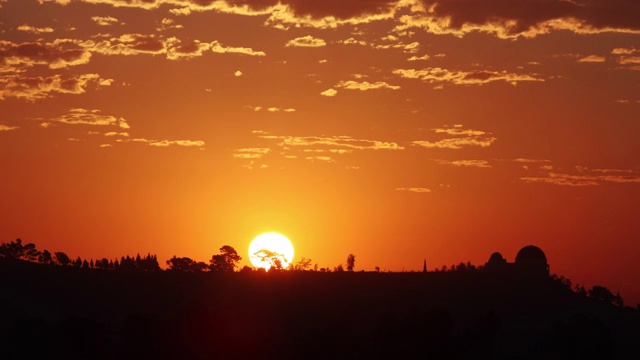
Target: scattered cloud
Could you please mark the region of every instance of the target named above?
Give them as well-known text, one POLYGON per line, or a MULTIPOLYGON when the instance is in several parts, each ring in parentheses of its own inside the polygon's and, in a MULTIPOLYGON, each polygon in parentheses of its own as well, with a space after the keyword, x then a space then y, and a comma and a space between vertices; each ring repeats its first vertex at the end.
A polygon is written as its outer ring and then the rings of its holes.
MULTIPOLYGON (((125 119, 109 115, 102 115, 100 110, 91 110, 80 108, 69 109, 67 114, 54 118, 48 119, 49 123, 59 123, 73 125, 111 126, 114 126, 123 129, 129 129, 130 127, 125 119)), ((109 133, 114 135, 105 135, 110 136, 117 135, 117 132, 109 133)))
POLYGON ((26 32, 34 34, 53 33, 54 29, 50 27, 36 27, 25 24, 17 27, 18 32, 19 31, 26 32))
POLYGON ((520 179, 528 183, 545 183, 562 186, 572 186, 576 187, 585 186, 594 186, 603 185, 609 183, 640 183, 640 173, 634 170, 624 169, 591 169, 584 167, 576 167, 573 174, 568 173, 548 172, 542 174, 536 177, 522 177, 520 179))
POLYGON ((329 97, 333 97, 337 95, 338 91, 332 88, 331 88, 319 93, 323 96, 329 97))
POLYGON ((25 68, 29 68, 38 65, 45 65, 52 69, 57 69, 86 64, 88 63, 91 57, 91 53, 76 46, 70 49, 69 45, 74 46, 73 41, 69 40, 59 39, 52 42, 34 42, 14 43, 10 41, 0 40, 0 73, 15 72, 23 72, 25 68))
POLYGON ((411 57, 406 60, 408 61, 425 61, 430 59, 430 56, 426 54, 422 56, 411 56, 411 57))
POLYGON ((452 165, 450 166, 463 167, 470 167, 485 168, 489 168, 493 167, 489 164, 489 162, 485 160, 436 160, 439 164, 452 165))
POLYGON ((432 141, 423 140, 417 141, 413 141, 412 145, 428 148, 455 149, 460 149, 471 146, 488 147, 492 145, 497 139, 491 134, 480 130, 464 129, 460 125, 456 125, 453 127, 448 127, 432 129, 436 134, 444 134, 455 137, 432 141))
POLYGON ((9 131, 13 130, 18 129, 18 127, 5 125, 1 124, 0 125, 0 131, 9 131))
POLYGON ((541 82, 545 81, 535 75, 510 73, 506 71, 477 70, 469 71, 453 71, 438 67, 419 69, 394 69, 393 73, 407 79, 418 79, 430 83, 451 83, 457 85, 483 85, 491 82, 502 81, 515 85, 520 82, 541 82))
POLYGON ((555 31, 565 30, 580 34, 615 33, 640 33, 640 24, 637 20, 640 16, 640 3, 626 0, 612 1, 559 1, 537 0, 523 2, 519 1, 485 0, 480 2, 475 0, 404 1, 405 6, 410 6, 412 12, 396 17, 399 24, 395 30, 399 32, 418 27, 431 34, 448 34, 460 37, 473 32, 487 33, 503 39, 532 38, 555 31))
POLYGON ((430 193, 431 191, 430 189, 421 187, 412 187, 408 188, 397 188, 394 190, 399 191, 403 191, 417 193, 430 193))
POLYGON ((205 142, 200 140, 153 140, 142 138, 134 138, 132 139, 118 139, 117 142, 123 143, 127 142, 140 143, 148 144, 149 146, 158 147, 168 147, 172 146, 191 147, 198 147, 202 148, 205 144, 205 142))
POLYGON ((580 58, 578 61, 578 62, 583 63, 601 63, 606 61, 606 58, 602 56, 594 55, 588 55, 588 56, 580 58))
POLYGON ((168 18, 163 18, 160 23, 160 27, 155 30, 160 31, 164 31, 174 29, 183 29, 184 27, 183 25, 177 24, 176 24, 174 19, 168 18))
POLYGON ((259 138, 278 140, 280 146, 295 147, 327 147, 337 149, 374 150, 401 150, 405 148, 394 142, 387 142, 364 139, 358 139, 347 136, 288 136, 282 136, 266 134, 261 134, 259 138))
POLYGON ((396 90, 400 89, 400 86, 392 85, 385 82, 379 82, 371 83, 366 81, 362 82, 353 81, 352 79, 347 81, 341 81, 334 86, 336 87, 351 90, 359 90, 363 91, 379 89, 385 89, 396 90))
POLYGON ((255 106, 249 106, 251 105, 245 107, 247 108, 257 112, 260 111, 265 110, 268 112, 282 112, 291 113, 296 112, 296 109, 292 108, 269 107, 255 106))
POLYGON ((215 41, 210 44, 212 52, 219 53, 225 53, 242 54, 252 56, 266 56, 266 53, 262 51, 256 51, 250 48, 244 47, 239 47, 223 46, 219 41, 215 41))
POLYGON ((272 150, 269 148, 242 148, 234 151, 233 158, 246 159, 258 159, 262 158, 272 150))
POLYGON ((100 83, 104 81, 98 74, 86 74, 76 76, 66 77, 59 75, 55 75, 47 77, 25 77, 18 75, 11 75, 0 77, 0 100, 4 100, 8 98, 18 98, 33 101, 50 97, 53 94, 84 94, 91 84, 97 88, 101 87, 100 83))
MULTIPOLYGON (((195 12, 212 11, 218 13, 266 17, 264 25, 280 29, 308 27, 326 29, 347 25, 353 25, 392 20, 396 22, 395 33, 406 34, 415 29, 421 29, 432 34, 448 34, 461 37, 473 32, 481 32, 505 39, 514 39, 520 37, 531 38, 556 31, 564 30, 580 34, 617 33, 640 34, 640 3, 632 0, 598 1, 550 0, 515 1, 493 0, 386 0, 361 1, 325 0, 321 1, 273 0, 214 1, 210 0, 146 0, 142 1, 122 0, 77 0, 78 2, 154 10, 164 6, 170 7, 169 12, 177 16, 187 16, 195 12)), ((71 0, 38 0, 42 3, 70 4, 71 0)))
POLYGON ((296 38, 289 41, 284 45, 287 47, 321 47, 326 46, 326 42, 322 39, 316 38, 310 35, 306 35, 308 36, 300 37, 296 38))
POLYGON ((110 26, 119 23, 119 20, 113 17, 109 16, 95 16, 91 17, 91 19, 95 23, 100 26, 110 26))

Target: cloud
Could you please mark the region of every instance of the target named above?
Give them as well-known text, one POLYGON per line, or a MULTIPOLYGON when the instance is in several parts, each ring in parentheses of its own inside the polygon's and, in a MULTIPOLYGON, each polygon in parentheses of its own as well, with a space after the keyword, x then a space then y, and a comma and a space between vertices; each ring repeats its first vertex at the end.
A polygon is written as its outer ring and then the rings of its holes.
POLYGON ((46 77, 25 77, 18 75, 11 75, 0 77, 0 100, 11 98, 19 98, 33 101, 50 97, 53 93, 66 94, 81 94, 85 93, 89 85, 93 85, 97 88, 103 80, 98 74, 85 74, 71 77, 64 77, 57 75, 46 77))
POLYGON ((512 39, 520 37, 531 38, 554 31, 567 30, 579 34, 591 34, 612 32, 640 34, 640 24, 637 20, 640 16, 640 3, 634 0, 589 1, 557 0, 509 1, 499 0, 437 0, 407 1, 407 5, 411 5, 411 13, 399 16, 398 21, 403 25, 397 26, 396 31, 404 31, 410 28, 420 28, 432 34, 449 34, 460 37, 472 32, 480 32, 490 34, 503 39, 512 39))
POLYGON ((167 59, 172 60, 187 59, 202 56, 209 51, 216 53, 242 54, 252 56, 266 56, 264 52, 245 47, 240 47, 224 46, 218 41, 214 41, 210 43, 197 40, 192 40, 185 42, 175 37, 171 37, 167 38, 159 37, 154 34, 147 34, 129 33, 103 40, 99 40, 75 41, 78 46, 87 51, 104 55, 123 55, 125 56, 147 54, 148 55, 166 55, 167 59))
POLYGON ((179 24, 175 24, 175 20, 170 18, 163 18, 160 23, 160 27, 155 30, 160 31, 164 31, 172 29, 183 29, 184 27, 185 26, 179 24))
POLYGON ((321 47, 326 46, 326 42, 322 39, 316 38, 310 35, 306 35, 308 36, 300 37, 296 38, 289 41, 284 45, 287 47, 321 47))
POLYGON ((394 69, 393 73, 407 79, 417 79, 431 83, 451 83, 457 85, 481 85, 497 81, 503 81, 515 85, 520 82, 541 82, 545 80, 528 74, 523 74, 509 73, 505 71, 478 70, 470 71, 453 71, 438 67, 432 67, 419 70, 413 69, 394 69))
POLYGON ((409 188, 397 188, 394 190, 399 191, 403 191, 417 193, 430 193, 431 191, 430 189, 421 187, 413 187, 409 188))
POLYGON ((227 53, 242 54, 252 56, 267 56, 263 51, 256 51, 250 48, 242 47, 235 47, 223 46, 219 41, 215 41, 210 44, 211 46, 211 50, 216 53, 227 53))
POLYGON ((337 95, 338 91, 332 88, 331 88, 319 93, 323 96, 329 97, 333 97, 333 96, 337 95))
POLYGON ((540 176, 534 177, 522 177, 520 179, 528 183, 545 183, 562 186, 572 186, 576 187, 585 186, 595 186, 614 183, 640 183, 640 173, 634 170, 622 169, 591 169, 584 167, 575 167, 576 173, 572 174, 564 173, 550 172, 544 173, 540 176))
MULTIPOLYGON (((125 119, 109 115, 104 115, 100 114, 100 110, 91 110, 80 108, 69 109, 67 114, 54 118, 49 119, 49 122, 62 123, 62 124, 77 125, 106 126, 114 126, 123 129, 129 129, 130 127, 125 119)), ((113 135, 118 134, 114 132, 113 135)))
POLYGON ((18 127, 14 127, 1 124, 0 125, 0 131, 9 131, 13 130, 18 129, 18 127))
POLYGON ((422 56, 413 56, 407 59, 407 61, 425 61, 430 59, 430 56, 426 54, 422 56))
POLYGON ((0 40, 0 72, 21 72, 26 68, 32 67, 38 65, 45 65, 52 69, 57 69, 86 64, 88 63, 91 57, 91 52, 77 48, 69 48, 70 45, 74 46, 70 40, 60 39, 49 43, 32 42, 18 43, 14 43, 10 41, 0 40))
MULTIPOLYGON (((460 37, 472 32, 482 32, 506 39, 521 37, 533 37, 559 30, 566 30, 581 34, 589 34, 609 32, 626 33, 640 33, 640 4, 635 0, 592 0, 588 1, 566 0, 542 0, 520 1, 490 0, 384 0, 358 1, 330 0, 315 1, 303 0, 241 0, 235 1, 187 0, 77 0, 77 2, 154 10, 167 5, 171 14, 185 16, 197 12, 213 11, 219 13, 266 17, 265 25, 280 29, 307 27, 326 29, 342 26, 392 20, 398 23, 396 32, 405 33, 412 28, 420 28, 432 34, 451 34, 460 37)), ((52 2, 64 5, 71 0, 38 0, 42 3, 52 2)))
POLYGON ((443 139, 435 141, 429 141, 423 140, 417 141, 413 141, 412 145, 428 148, 455 149, 460 149, 471 146, 488 147, 492 145, 497 139, 489 133, 480 130, 464 129, 459 125, 457 125, 452 128, 448 127, 443 128, 431 129, 437 134, 444 134, 457 137, 443 139))
POLYGON ((102 40, 98 41, 92 40, 83 41, 78 43, 83 49, 96 53, 107 55, 129 55, 148 54, 152 55, 167 54, 166 43, 154 35, 133 34, 124 34, 118 37, 113 37, 107 40, 102 40))
POLYGON ((17 30, 34 34, 37 34, 50 33, 54 32, 54 29, 50 27, 36 27, 25 24, 17 27, 17 30))
POLYGON ((259 159, 263 157, 272 150, 269 148, 242 148, 234 151, 233 158, 246 159, 259 159))
POLYGON ((113 17, 109 16, 94 16, 90 18, 93 21, 98 25, 101 26, 110 26, 119 23, 119 20, 113 17))
POLYGON ((602 56, 594 55, 588 55, 588 56, 580 58, 578 61, 578 62, 583 63, 601 63, 606 61, 606 58, 602 56))
MULTIPOLYGON (((166 5, 170 7, 169 12, 179 16, 187 16, 195 12, 214 11, 212 12, 249 16, 266 16, 265 25, 280 29, 287 29, 293 27, 333 28, 347 24, 354 25, 393 18, 397 0, 348 1, 338 0, 309 1, 301 0, 251 0, 229 1, 197 0, 86 0, 77 0, 75 1, 96 4, 105 4, 115 7, 127 7, 154 10, 166 5)), ((39 0, 40 4, 52 2, 63 5, 69 4, 71 0, 39 0)))
POLYGON ((265 108, 261 106, 249 106, 251 105, 245 107, 248 108, 254 111, 260 111, 265 110, 269 112, 284 112, 291 113, 296 112, 296 109, 292 108, 288 108, 270 107, 265 108))
POLYGON ((392 85, 385 82, 380 82, 370 83, 366 81, 362 82, 358 82, 351 80, 347 81, 340 81, 335 87, 352 90, 360 90, 362 91, 378 89, 385 89, 396 90, 400 89, 400 86, 392 85))
POLYGON ((198 147, 202 148, 205 144, 205 142, 200 140, 154 140, 143 138, 136 138, 132 139, 119 139, 116 141, 122 143, 127 142, 142 143, 147 144, 154 147, 168 147, 172 146, 191 147, 198 147))
POLYGON ((108 132, 103 135, 109 137, 118 136, 128 137, 130 136, 128 132, 115 132, 111 131, 113 132, 108 132))
POLYGON ((327 147, 337 149, 341 148, 359 150, 401 150, 405 148, 394 142, 387 142, 363 139, 358 139, 347 136, 281 136, 264 134, 259 136, 260 138, 278 140, 280 146, 293 147, 327 147))
POLYGON ((237 70, 234 74, 235 77, 239 77, 243 76, 243 73, 242 72, 238 70, 238 72, 237 70))
POLYGON ((492 167, 487 160, 453 160, 455 161, 447 160, 434 160, 436 161, 440 164, 450 165, 460 167, 469 167, 486 168, 490 168, 492 167))
MULTIPOLYGON (((279 157, 290 160, 299 159, 312 162, 329 163, 337 163, 336 158, 348 155, 358 151, 390 151, 403 150, 403 147, 394 142, 389 142, 374 140, 356 138, 348 136, 297 136, 275 135, 262 131, 258 130, 251 132, 264 143, 264 141, 274 142, 273 146, 250 147, 237 149, 233 152, 232 157, 236 159, 250 160, 249 164, 244 166, 251 169, 255 167, 255 161, 264 158, 267 154, 271 154, 270 157, 279 157)), ((347 167, 353 169, 359 167, 347 167)))

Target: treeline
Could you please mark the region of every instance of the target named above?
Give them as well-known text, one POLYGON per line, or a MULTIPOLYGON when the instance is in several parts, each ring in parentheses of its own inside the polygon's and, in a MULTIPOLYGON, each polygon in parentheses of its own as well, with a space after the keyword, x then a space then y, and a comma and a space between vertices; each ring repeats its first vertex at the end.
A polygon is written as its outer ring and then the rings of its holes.
MULTIPOLYGON (((0 259, 17 260, 31 262, 46 265, 67 266, 85 269, 95 269, 130 272, 135 271, 153 272, 162 270, 155 254, 128 256, 123 256, 119 259, 83 259, 79 257, 72 259, 64 252, 56 252, 52 253, 46 249, 40 252, 34 243, 23 244, 19 237, 14 241, 0 244, 0 259)), ((242 258, 232 246, 224 245, 219 249, 220 253, 212 255, 208 263, 194 260, 188 257, 180 257, 174 256, 166 261, 168 271, 195 273, 202 272, 235 272, 242 258)), ((308 271, 325 273, 338 272, 355 272, 355 254, 348 254, 344 267, 341 263, 332 269, 328 267, 319 268, 317 264, 312 265, 312 260, 304 257, 284 268, 281 255, 273 253, 266 254, 262 256, 271 266, 270 271, 308 271)), ((573 286, 571 280, 565 277, 552 274, 551 279, 562 286, 583 297, 598 302, 621 307, 625 305, 623 299, 619 293, 614 294, 606 287, 597 285, 588 289, 583 285, 577 284, 573 286)), ((479 272, 483 271, 483 266, 476 266, 469 262, 435 268, 432 272, 441 273, 445 272, 468 273, 479 272)), ((267 272, 262 268, 254 269, 245 265, 239 272, 267 272)), ((380 267, 376 266, 374 271, 381 272, 380 267)), ((425 261, 423 272, 427 270, 425 261)), ((640 303, 636 308, 640 311, 640 303)))
POLYGON ((134 257, 129 255, 123 256, 119 259, 83 259, 79 256, 75 259, 70 258, 65 252, 56 252, 52 253, 46 249, 41 251, 37 249, 36 245, 32 243, 23 244, 21 239, 19 238, 14 241, 0 244, 0 257, 9 260, 16 260, 25 261, 47 265, 68 266, 86 269, 96 269, 126 271, 161 271, 156 255, 148 253, 145 257, 138 254, 134 257))

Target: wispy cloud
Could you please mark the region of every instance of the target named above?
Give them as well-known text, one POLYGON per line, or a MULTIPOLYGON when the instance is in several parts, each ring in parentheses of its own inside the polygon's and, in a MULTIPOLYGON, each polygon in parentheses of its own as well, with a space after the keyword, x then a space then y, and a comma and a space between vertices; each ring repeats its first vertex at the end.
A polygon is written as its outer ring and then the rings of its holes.
POLYGON ((19 31, 35 34, 52 33, 54 32, 54 29, 50 27, 37 27, 25 24, 18 26, 17 29, 19 31))
POLYGON ((541 82, 545 80, 536 75, 511 73, 506 71, 479 70, 467 71, 453 71, 438 67, 433 67, 416 70, 417 69, 394 69, 393 73, 403 78, 412 79, 418 79, 425 82, 432 83, 449 83, 457 85, 483 85, 491 82, 502 81, 515 85, 520 82, 541 82))
POLYGON ((245 159, 259 159, 263 157, 272 150, 269 148, 242 148, 234 151, 233 156, 234 158, 245 159))
POLYGON ((200 140, 155 140, 143 138, 134 138, 132 139, 118 139, 117 142, 124 143, 130 142, 137 143, 142 143, 147 144, 154 147, 168 147, 172 146, 189 147, 197 147, 202 148, 205 144, 205 142, 200 140))
POLYGON ((487 160, 434 160, 440 164, 442 164, 460 167, 469 167, 486 168, 490 168, 492 167, 487 160))
POLYGON ((381 89, 397 90, 401 87, 396 85, 391 85, 385 82, 377 82, 371 83, 366 81, 362 82, 353 81, 352 79, 347 81, 341 81, 334 86, 340 88, 351 90, 359 90, 363 91, 381 89))
POLYGON ((320 94, 323 96, 329 97, 333 97, 337 95, 338 91, 332 88, 326 90, 321 92, 320 94))
POLYGON ((97 74, 86 74, 76 76, 66 77, 59 75, 55 75, 47 77, 26 77, 18 75, 12 75, 0 77, 0 100, 4 100, 8 98, 18 98, 33 101, 50 97, 53 94, 84 94, 91 84, 97 88, 105 81, 97 74))
POLYGON ((49 119, 49 122, 66 124, 71 125, 81 125, 104 126, 114 126, 123 129, 129 129, 130 127, 126 120, 121 117, 117 117, 109 115, 103 115, 100 110, 91 110, 80 108, 73 108, 75 109, 70 109, 68 113, 61 116, 49 119))
POLYGON ((422 187, 412 187, 408 188, 398 188, 394 189, 397 191, 401 191, 417 193, 430 193, 431 191, 430 189, 422 187))
POLYGON ((594 55, 589 55, 578 59, 578 62, 583 63, 601 63, 606 61, 606 59, 604 56, 594 55))
POLYGON ((10 41, 0 40, 0 72, 23 72, 25 68, 29 68, 38 65, 44 65, 52 69, 57 69, 86 64, 88 63, 91 57, 91 53, 83 49, 77 47, 72 40, 58 39, 52 42, 33 42, 15 43, 10 41))
POLYGON ((113 17, 109 16, 95 16, 91 17, 91 19, 95 23, 100 26, 109 26, 120 23, 119 22, 119 20, 113 17))
POLYGON ((5 125, 1 124, 0 125, 0 131, 9 131, 13 130, 18 129, 18 127, 5 125))
POLYGON ((306 36, 296 38, 289 41, 284 45, 287 47, 321 47, 326 46, 326 42, 322 39, 318 38, 314 38, 311 34, 306 36))
POLYGON ((539 176, 531 177, 521 177, 520 179, 528 183, 546 183, 555 185, 580 187, 581 186, 596 186, 608 183, 640 183, 640 173, 634 170, 624 169, 591 169, 584 167, 576 167, 574 173, 546 172, 539 176))
POLYGON ((480 130, 464 129, 459 125, 455 125, 457 126, 432 129, 436 134, 444 134, 457 137, 447 138, 433 141, 425 140, 413 141, 411 145, 420 146, 426 148, 459 149, 470 146, 489 147, 497 140, 492 134, 480 130))

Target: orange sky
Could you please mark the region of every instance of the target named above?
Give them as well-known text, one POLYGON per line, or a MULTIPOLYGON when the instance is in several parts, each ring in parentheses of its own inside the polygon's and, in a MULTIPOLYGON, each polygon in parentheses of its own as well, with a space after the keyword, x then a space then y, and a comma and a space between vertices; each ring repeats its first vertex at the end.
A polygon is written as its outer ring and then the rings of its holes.
POLYGON ((225 243, 235 247, 245 259, 250 239, 264 231, 280 231, 293 240, 297 256, 311 258, 322 267, 333 267, 356 253, 356 269, 420 270, 425 257, 430 268, 466 261, 482 264, 497 250, 512 262, 520 247, 533 243, 546 251, 552 271, 580 283, 606 285, 629 300, 640 301, 640 223, 640 3, 634 0, 516 1, 492 0, 399 1, 287 0, 0 0, 0 220, 0 241, 8 242, 19 237, 44 249, 90 258, 152 252, 163 262, 174 255, 206 261, 225 243))

